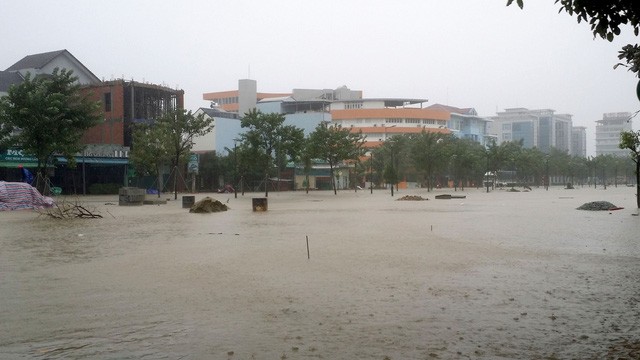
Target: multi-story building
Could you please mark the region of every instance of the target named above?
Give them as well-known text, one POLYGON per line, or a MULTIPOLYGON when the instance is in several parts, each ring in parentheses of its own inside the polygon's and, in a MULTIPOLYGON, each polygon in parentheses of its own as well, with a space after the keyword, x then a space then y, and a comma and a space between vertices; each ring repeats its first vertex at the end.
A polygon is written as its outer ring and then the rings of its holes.
POLYGON ((202 114, 207 118, 213 119, 213 127, 212 131, 202 136, 195 138, 193 143, 192 152, 197 153, 202 153, 214 151, 218 154, 223 154, 227 153, 227 149, 232 149, 237 141, 238 137, 243 131, 238 114, 234 112, 230 112, 223 110, 218 107, 200 108, 194 114, 196 117, 202 114))
MULTIPOLYGON (((121 80, 114 80, 103 82, 69 52, 66 49, 27 56, 0 73, 0 90, 7 91, 11 85, 22 83, 29 72, 30 76, 52 74, 55 68, 72 70, 84 92, 92 99, 100 103, 103 121, 85 132, 82 141, 85 146, 84 151, 75 155, 77 167, 69 167, 67 159, 60 156, 56 157, 57 166, 51 174, 53 184, 62 188, 64 193, 83 193, 93 184, 104 184, 108 183, 128 185, 128 155, 132 140, 132 124, 139 122, 151 122, 171 109, 184 108, 184 91, 146 83, 121 80)), ((10 179, 20 165, 27 167, 35 167, 34 158, 27 156, 19 149, 9 149, 6 154, 0 154, 0 177, 10 179)))
MULTIPOLYGON (((280 113, 285 115, 285 123, 295 125, 301 128, 308 134, 320 123, 332 123, 364 133, 366 140, 365 147, 376 147, 392 135, 418 133, 424 131, 444 133, 451 133, 460 138, 470 139, 486 146, 495 139, 495 135, 488 132, 492 120, 478 115, 474 108, 459 108, 437 104, 425 107, 426 99, 401 98, 364 98, 361 90, 351 90, 344 85, 335 89, 294 89, 289 93, 272 93, 258 92, 256 80, 241 79, 238 85, 238 90, 204 93, 202 98, 212 102, 211 107, 241 116, 253 108, 266 112, 280 113)), ((220 144, 225 143, 223 137, 235 138, 239 134, 228 134, 224 130, 205 142, 212 150, 221 151, 220 144)), ((562 137, 553 141, 568 148, 569 130, 565 129, 566 140, 562 137)), ((554 134, 562 132, 563 128, 559 127, 554 134)), ((196 139, 196 143, 202 143, 201 139, 196 139)))
POLYGON ((586 150, 587 146, 586 141, 586 126, 573 126, 571 134, 571 149, 570 153, 575 156, 586 158, 586 150))
POLYGON ((85 132, 83 139, 85 144, 112 144, 130 147, 132 143, 132 125, 136 123, 151 123, 171 110, 184 108, 184 91, 147 83, 119 79, 104 82, 84 89, 90 95, 92 99, 101 103, 104 121, 85 132))
POLYGON ((493 123, 493 130, 497 137, 498 144, 507 141, 522 141, 525 148, 537 148, 546 153, 550 152, 551 147, 569 152, 571 148, 570 144, 571 138, 572 120, 572 116, 568 114, 556 114, 555 110, 547 109, 531 110, 524 108, 513 108, 507 109, 503 112, 498 112, 496 117, 492 117, 493 123))
POLYGON ((342 101, 336 101, 331 103, 330 111, 332 123, 337 124, 345 128, 350 128, 355 132, 360 132, 366 137, 364 146, 369 148, 378 146, 392 136, 400 134, 415 134, 423 131, 443 133, 451 133, 446 124, 450 118, 450 114, 444 111, 424 108, 421 106, 428 100, 424 99, 394 98, 373 98, 342 101))
POLYGON ((213 108, 218 107, 224 111, 237 113, 241 116, 251 109, 256 108, 257 103, 261 100, 266 98, 283 97, 290 96, 290 93, 257 93, 257 81, 250 79, 240 79, 238 83, 238 89, 226 91, 205 93, 203 95, 203 100, 210 101, 213 108))
POLYGON ((435 104, 428 107, 426 109, 439 110, 449 113, 450 118, 447 124, 447 126, 452 133, 457 137, 463 139, 468 139, 479 143, 486 147, 495 140, 495 135, 489 134, 489 131, 491 120, 484 117, 479 116, 474 108, 459 108, 451 106, 439 104, 435 104))
POLYGON ((623 149, 619 149, 620 137, 621 132, 626 131, 632 131, 632 117, 630 112, 618 112, 616 113, 604 113, 602 119, 596 121, 596 155, 611 155, 623 157, 628 156, 628 150, 623 149))

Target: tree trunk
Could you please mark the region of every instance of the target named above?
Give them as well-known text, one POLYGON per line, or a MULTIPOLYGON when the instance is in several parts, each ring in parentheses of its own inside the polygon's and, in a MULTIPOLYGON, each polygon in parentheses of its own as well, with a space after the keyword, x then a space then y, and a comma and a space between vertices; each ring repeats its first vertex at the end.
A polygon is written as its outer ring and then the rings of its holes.
POLYGON ((158 166, 156 166, 156 170, 158 186, 157 192, 158 194, 158 198, 162 197, 161 196, 161 193, 163 189, 163 182, 162 175, 160 172, 160 167, 158 166))
POLYGON ((174 200, 177 200, 177 170, 178 172, 177 166, 174 166, 174 171, 173 184, 174 196, 174 200))
POLYGON ((333 187, 334 193, 334 195, 337 195, 337 190, 334 173, 333 166, 331 162, 330 165, 330 172, 331 182, 333 187))
POLYGON ((637 207, 640 208, 640 158, 639 159, 636 155, 636 197, 637 207))

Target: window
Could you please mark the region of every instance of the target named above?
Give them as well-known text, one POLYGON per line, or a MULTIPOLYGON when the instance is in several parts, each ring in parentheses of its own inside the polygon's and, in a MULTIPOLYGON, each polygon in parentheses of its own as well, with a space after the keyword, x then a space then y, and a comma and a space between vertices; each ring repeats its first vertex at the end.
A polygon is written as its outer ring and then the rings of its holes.
POLYGON ((504 123, 506 124, 502 124, 502 130, 505 131, 510 131, 511 129, 511 123, 504 123))
POLYGON ((109 112, 112 111, 112 103, 111 92, 107 92, 109 93, 104 93, 103 100, 104 106, 104 110, 105 112, 109 112))

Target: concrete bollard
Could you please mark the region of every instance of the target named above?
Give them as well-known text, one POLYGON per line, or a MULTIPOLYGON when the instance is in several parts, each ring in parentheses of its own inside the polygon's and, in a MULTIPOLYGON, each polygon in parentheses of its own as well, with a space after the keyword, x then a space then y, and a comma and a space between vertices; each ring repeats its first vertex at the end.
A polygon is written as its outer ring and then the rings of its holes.
POLYGON ((190 208, 194 205, 195 201, 195 196, 182 196, 182 208, 190 208))

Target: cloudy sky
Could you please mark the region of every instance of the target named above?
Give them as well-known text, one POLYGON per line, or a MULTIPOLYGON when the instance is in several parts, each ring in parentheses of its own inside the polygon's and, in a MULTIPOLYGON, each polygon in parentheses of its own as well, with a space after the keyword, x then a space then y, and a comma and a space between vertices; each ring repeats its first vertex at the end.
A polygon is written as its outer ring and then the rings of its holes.
MULTIPOLYGON (((588 24, 580 23, 565 13, 560 14, 553 0, 527 0, 523 11, 516 6, 506 7, 506 0, 328 0, 322 1, 288 0, 232 0, 228 1, 200 0, 171 1, 159 0, 60 1, 0 0, 0 68, 5 69, 26 55, 66 48, 101 79, 126 78, 185 89, 186 108, 193 110, 209 104, 202 100, 202 93, 236 89, 238 78, 255 78, 260 92, 288 92, 295 88, 336 88, 343 85, 364 92, 365 97, 405 97, 429 99, 429 103, 440 103, 460 107, 473 107, 484 117, 511 107, 548 108, 573 115, 574 125, 586 126, 590 154, 594 153, 595 123, 606 112, 634 112, 640 109, 635 90, 637 79, 623 67, 613 71, 619 49, 625 44, 638 42, 630 28, 623 28, 623 34, 612 43, 592 37, 588 24)), ((634 128, 640 128, 640 117, 635 120, 634 128)))

